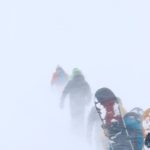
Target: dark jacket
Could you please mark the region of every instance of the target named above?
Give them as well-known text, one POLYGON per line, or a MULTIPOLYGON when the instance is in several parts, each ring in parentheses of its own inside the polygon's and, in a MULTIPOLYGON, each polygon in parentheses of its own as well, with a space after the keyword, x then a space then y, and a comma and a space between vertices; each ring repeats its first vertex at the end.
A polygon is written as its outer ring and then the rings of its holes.
POLYGON ((76 75, 73 79, 68 82, 68 83, 65 87, 62 95, 62 99, 65 99, 66 96, 69 95, 70 101, 71 103, 76 104, 82 104, 80 105, 88 104, 91 100, 91 90, 89 85, 85 80, 83 76, 84 75, 76 75))

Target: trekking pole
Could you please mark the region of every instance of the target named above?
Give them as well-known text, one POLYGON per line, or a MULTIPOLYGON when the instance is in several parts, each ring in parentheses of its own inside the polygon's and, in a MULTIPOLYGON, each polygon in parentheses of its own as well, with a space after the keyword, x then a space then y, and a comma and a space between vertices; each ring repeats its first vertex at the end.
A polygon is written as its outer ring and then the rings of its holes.
MULTIPOLYGON (((127 136, 128 138, 129 136, 129 134, 126 127, 125 122, 123 118, 123 116, 120 109, 119 104, 117 102, 119 112, 121 116, 123 124, 124 125, 127 136)), ((129 138, 129 143, 131 147, 132 150, 134 150, 134 148, 130 139, 129 138)))

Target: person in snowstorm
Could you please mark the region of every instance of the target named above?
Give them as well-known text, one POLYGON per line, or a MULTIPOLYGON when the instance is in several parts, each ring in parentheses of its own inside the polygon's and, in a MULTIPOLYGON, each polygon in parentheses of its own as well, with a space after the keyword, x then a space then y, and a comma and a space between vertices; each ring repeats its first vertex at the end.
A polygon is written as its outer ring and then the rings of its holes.
POLYGON ((141 150, 143 149, 144 141, 143 131, 142 122, 142 117, 143 113, 142 109, 141 109, 137 107, 133 109, 130 112, 126 113, 124 117, 124 121, 126 126, 126 128, 129 134, 134 150, 141 150))
POLYGON ((142 123, 143 129, 144 141, 145 139, 144 144, 144 150, 150 150, 150 108, 149 108, 145 110, 142 117, 142 123))
POLYGON ((72 76, 70 80, 65 87, 62 94, 60 106, 62 109, 64 106, 64 104, 66 96, 69 95, 70 105, 70 109, 72 124, 72 128, 75 129, 81 129, 84 125, 84 115, 86 106, 91 102, 91 90, 89 85, 86 81, 83 75, 79 69, 75 68, 73 70, 72 76))
MULTIPOLYGON (((88 114, 87 127, 87 137, 88 143, 94 145, 95 149, 99 150, 100 148, 103 149, 109 149, 109 141, 107 137, 105 135, 102 128, 102 120, 101 122, 100 118, 99 114, 98 114, 96 109, 95 106, 93 106, 90 111, 89 116, 88 114)), ((123 116, 125 115, 126 111, 124 107, 123 106, 121 99, 117 97, 117 100, 120 106, 121 112, 123 116)))
POLYGON ((58 66, 57 66, 56 70, 53 74, 51 81, 51 86, 54 86, 58 88, 63 89, 63 88, 68 81, 69 78, 67 74, 62 67, 58 66))
POLYGON ((134 150, 131 139, 129 138, 129 134, 125 124, 124 121, 121 108, 120 103, 114 93, 108 88, 104 87, 97 90, 95 94, 96 99, 95 100, 95 106, 98 113, 100 117, 100 119, 102 123, 102 128, 104 131, 105 136, 109 139, 109 149, 114 150, 134 150))

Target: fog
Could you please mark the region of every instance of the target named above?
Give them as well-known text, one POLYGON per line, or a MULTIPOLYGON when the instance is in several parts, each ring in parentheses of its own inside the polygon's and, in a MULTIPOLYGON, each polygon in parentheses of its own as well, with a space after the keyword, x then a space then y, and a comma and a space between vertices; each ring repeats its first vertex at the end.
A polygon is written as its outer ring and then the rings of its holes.
POLYGON ((136 106, 145 109, 149 107, 150 91, 150 71, 149 67, 150 61, 149 57, 150 25, 149 17, 150 11, 150 1, 146 0, 142 1, 137 0, 130 1, 108 0, 104 1, 98 0, 91 1, 79 0, 74 1, 64 0, 57 0, 53 1, 43 0, 39 0, 13 1, 8 0, 4 1, 0 1, 0 66, 1 70, 0 79, 0 118, 1 122, 0 127, 0 148, 4 150, 33 150, 62 149, 66 150, 73 149, 91 149, 83 137, 74 137, 70 131, 70 116, 67 102, 63 111, 59 109, 59 101, 60 95, 52 90, 50 86, 50 80, 56 66, 59 64, 70 74, 74 67, 79 67, 82 71, 91 87, 93 95, 98 88, 103 87, 108 87, 113 90, 116 95, 121 98, 125 108, 129 110, 136 106))

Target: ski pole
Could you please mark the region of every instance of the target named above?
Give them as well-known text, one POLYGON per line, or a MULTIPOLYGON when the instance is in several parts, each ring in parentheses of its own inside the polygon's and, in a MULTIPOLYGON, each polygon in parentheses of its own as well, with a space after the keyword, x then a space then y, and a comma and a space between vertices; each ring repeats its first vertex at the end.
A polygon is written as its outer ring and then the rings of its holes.
MULTIPOLYGON (((129 138, 129 134, 126 127, 123 117, 122 117, 122 121, 125 128, 126 133, 129 138)), ((129 144, 130 144, 132 150, 134 150, 134 148, 132 144, 131 140, 129 140, 129 144)), ((118 105, 117 103, 119 112, 121 115, 122 116, 121 109, 120 111, 119 103, 118 105)))

